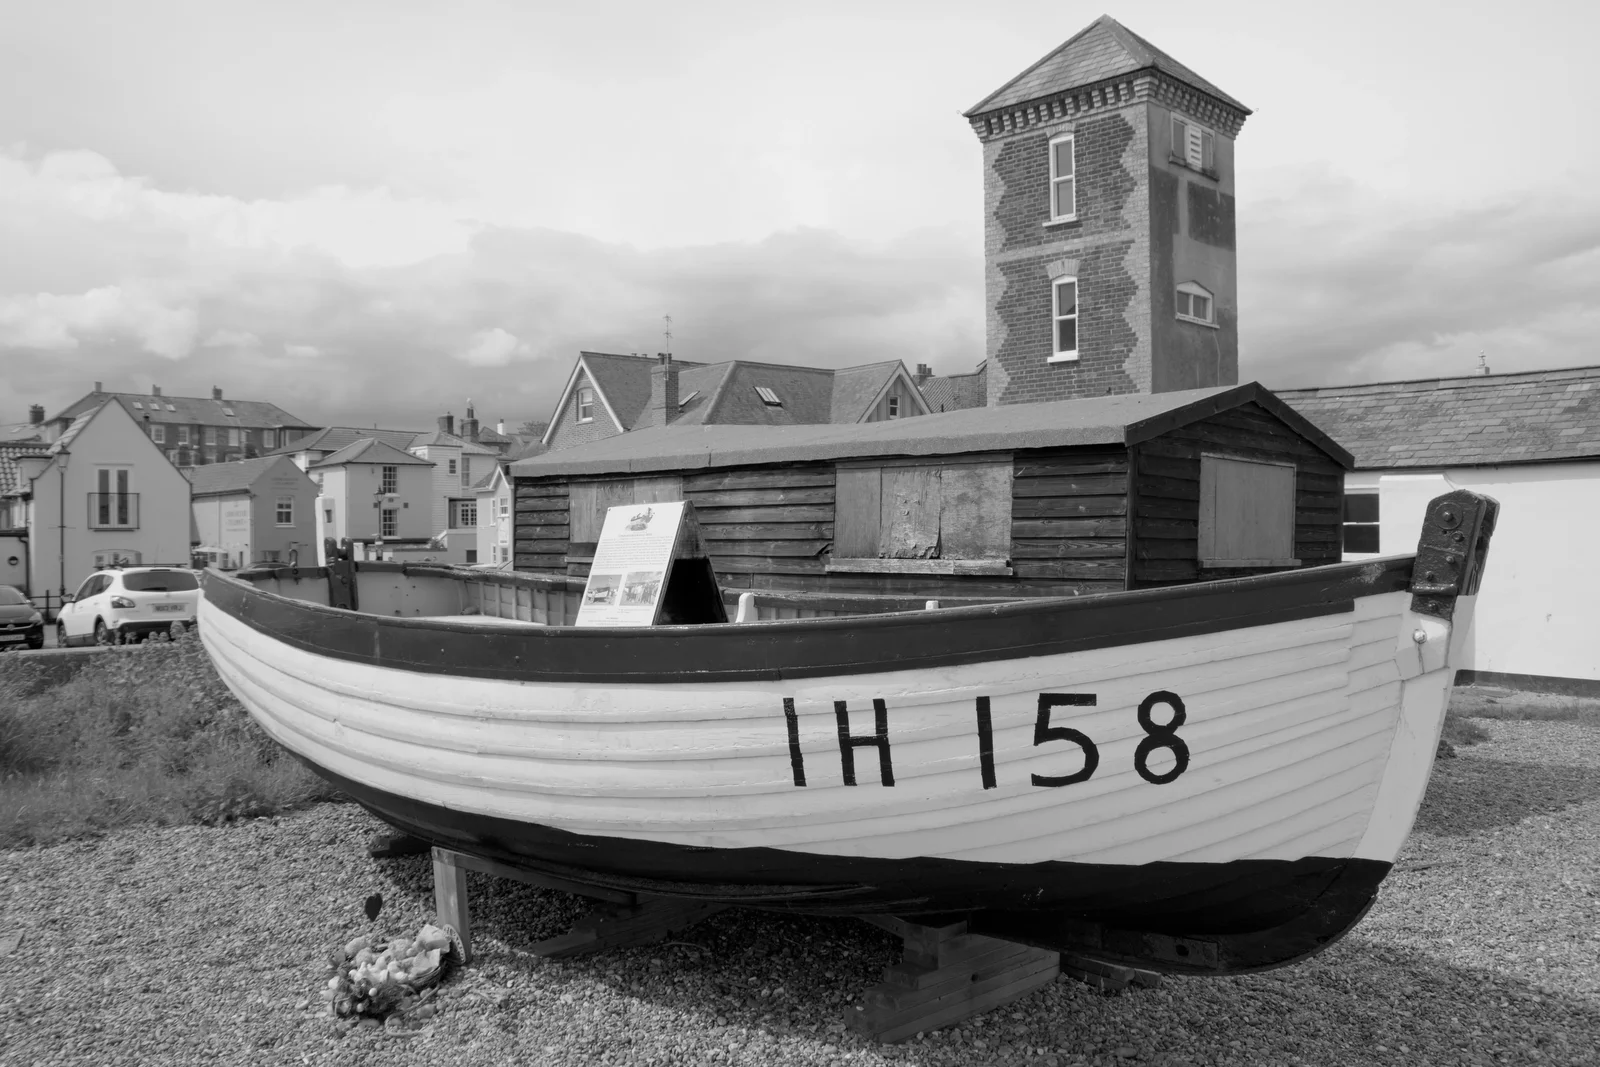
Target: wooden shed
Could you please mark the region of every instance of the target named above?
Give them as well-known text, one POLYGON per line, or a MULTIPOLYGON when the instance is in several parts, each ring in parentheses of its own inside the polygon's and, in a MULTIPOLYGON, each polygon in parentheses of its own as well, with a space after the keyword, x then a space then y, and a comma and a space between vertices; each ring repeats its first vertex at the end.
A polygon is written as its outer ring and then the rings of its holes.
POLYGON ((719 578, 726 588, 947 598, 1073 595, 1172 584, 1337 562, 1341 554, 1341 481, 1352 460, 1346 451, 1264 388, 1255 385, 964 410, 910 419, 849 426, 666 426, 515 462, 515 569, 585 577, 608 506, 683 499, 694 503, 719 578))

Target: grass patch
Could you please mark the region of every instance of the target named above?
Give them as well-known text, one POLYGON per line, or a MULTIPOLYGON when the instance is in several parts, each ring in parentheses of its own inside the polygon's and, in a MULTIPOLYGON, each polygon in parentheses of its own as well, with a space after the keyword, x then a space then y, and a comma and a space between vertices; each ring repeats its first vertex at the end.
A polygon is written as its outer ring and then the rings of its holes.
POLYGON ((1456 747, 1464 747, 1490 740, 1490 732, 1473 718, 1459 713, 1452 709, 1446 713, 1441 736, 1443 740, 1456 747))
POLYGON ((0 674, 0 849, 45 844, 139 823, 221 823, 240 817, 270 814, 336 796, 336 791, 266 737, 220 680, 197 637, 186 636, 174 641, 150 641, 126 650, 97 654, 75 677, 59 685, 42 687, 24 674, 0 674))
POLYGON ((1600 700, 1593 698, 1521 691, 1487 686, 1471 686, 1456 689, 1452 695, 1451 711, 1469 717, 1485 719, 1527 721, 1556 721, 1581 723, 1600 726, 1600 700))

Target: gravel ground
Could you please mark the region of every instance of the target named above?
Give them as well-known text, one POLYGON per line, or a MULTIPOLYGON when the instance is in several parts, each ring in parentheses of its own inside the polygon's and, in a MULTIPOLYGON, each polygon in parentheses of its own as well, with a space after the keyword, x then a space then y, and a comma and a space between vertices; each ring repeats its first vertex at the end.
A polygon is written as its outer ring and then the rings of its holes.
POLYGON ((665 945, 563 962, 542 961, 517 948, 564 930, 582 907, 575 898, 470 874, 479 959, 440 988, 438 1014, 416 1033, 347 1028, 321 1014, 326 949, 360 933, 413 933, 431 910, 431 870, 425 857, 372 861, 363 846, 379 824, 355 806, 339 805, 221 828, 138 829, 68 845, 0 854, 0 934, 22 930, 23 947, 0 960, 0 1063, 392 1064, 399 1058, 433 1064, 1169 1064, 1600 1064, 1600 727, 1568 722, 1490 722, 1492 740, 1439 763, 1418 828, 1371 914, 1353 934, 1314 961, 1269 974, 1235 979, 1168 979, 1161 988, 1108 997, 1064 978, 1002 1011, 900 1046, 875 1047, 842 1030, 840 1008, 897 956, 891 937, 860 922, 725 911, 665 945), (386 903, 376 922, 366 920, 362 902, 377 891, 386 903))

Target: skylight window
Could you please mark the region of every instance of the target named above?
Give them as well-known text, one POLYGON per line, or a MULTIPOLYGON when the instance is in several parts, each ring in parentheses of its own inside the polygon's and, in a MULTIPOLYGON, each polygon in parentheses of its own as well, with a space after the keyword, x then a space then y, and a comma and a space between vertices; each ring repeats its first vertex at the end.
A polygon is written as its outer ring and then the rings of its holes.
POLYGON ((225 406, 222 410, 225 416, 232 417, 236 417, 234 410, 225 406))
POLYGON ((133 401, 132 406, 137 409, 142 409, 142 403, 138 401, 133 401))
POLYGON ((782 402, 775 392, 771 388, 764 386, 754 386, 755 390, 764 404, 768 406, 782 406, 782 402))
POLYGON ((686 405, 698 395, 699 389, 691 392, 686 396, 679 400, 679 406, 680 408, 686 405))
MULTIPOLYGON (((175 412, 176 410, 173 405, 167 404, 165 409, 170 412, 175 412)), ((156 405, 152 405, 153 408, 157 407, 156 405)))

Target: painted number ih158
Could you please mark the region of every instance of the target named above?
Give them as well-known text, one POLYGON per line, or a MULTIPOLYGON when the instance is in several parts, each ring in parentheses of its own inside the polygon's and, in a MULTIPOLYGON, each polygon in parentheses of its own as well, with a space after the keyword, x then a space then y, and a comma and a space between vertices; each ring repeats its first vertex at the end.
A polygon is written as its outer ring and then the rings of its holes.
MULTIPOLYGON (((1184 773, 1189 764, 1189 749, 1177 732, 1186 722, 1185 704, 1177 694, 1164 690, 1150 693, 1138 706, 1137 719, 1146 736, 1140 741, 1134 756, 1134 769, 1145 781, 1157 785, 1171 783, 1184 773), (1164 772, 1157 773, 1148 766, 1151 755, 1163 750, 1171 753, 1174 765, 1164 772), (1156 705, 1165 705, 1172 713, 1166 723, 1157 724, 1152 713, 1156 705)), ((1083 732, 1066 726, 1052 725, 1052 710, 1065 707, 1095 707, 1098 696, 1086 693, 1039 693, 1033 745, 1037 747, 1054 741, 1075 744, 1081 751, 1084 765, 1076 772, 1064 775, 1030 775, 1032 786, 1059 787, 1090 780, 1099 768, 1100 754, 1095 742, 1083 732)), ((883 699, 873 699, 874 729, 872 734, 851 735, 846 701, 834 701, 843 781, 847 786, 856 786, 855 752, 857 748, 876 748, 881 784, 892 787, 895 783, 888 730, 888 710, 883 699)), ((980 695, 975 702, 977 739, 982 788, 997 788, 990 697, 980 695)), ((794 786, 807 786, 794 699, 784 698, 783 703, 794 786)))

